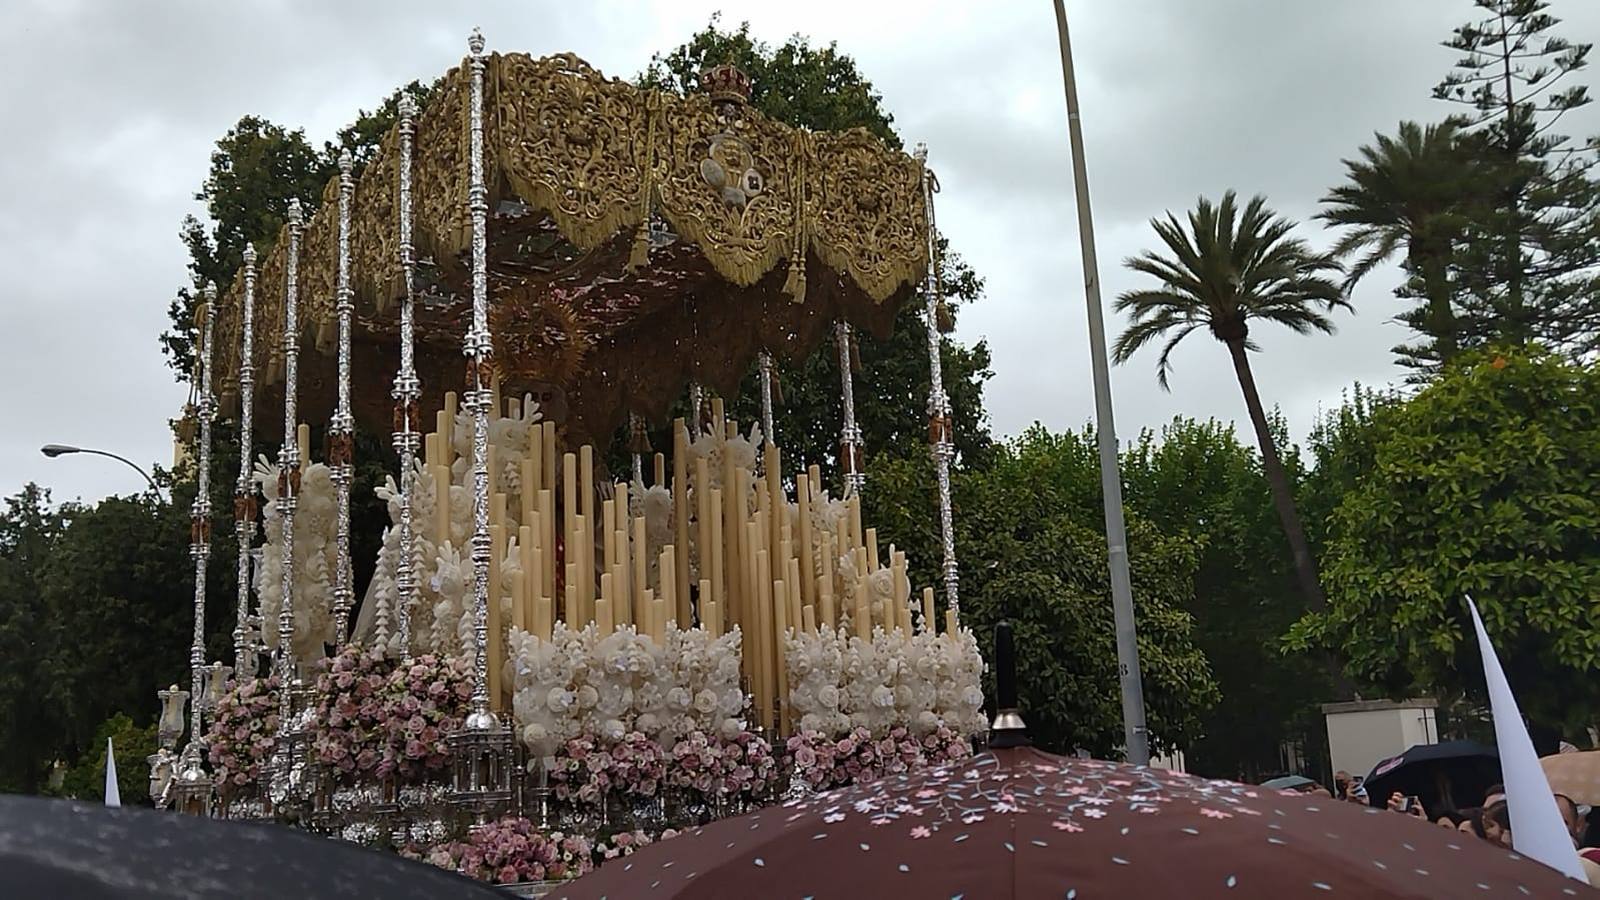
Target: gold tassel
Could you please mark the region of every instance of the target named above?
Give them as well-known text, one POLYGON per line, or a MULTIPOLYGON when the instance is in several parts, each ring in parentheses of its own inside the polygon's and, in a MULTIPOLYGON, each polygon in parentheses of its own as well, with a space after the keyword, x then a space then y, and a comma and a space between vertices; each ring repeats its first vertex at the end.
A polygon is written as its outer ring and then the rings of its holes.
POLYGON ((788 274, 783 290, 790 298, 792 303, 803 303, 806 297, 807 285, 804 260, 797 255, 789 261, 788 274))
POLYGON ((649 236, 649 223, 648 218, 638 226, 626 269, 631 272, 647 266, 649 262, 650 241, 649 236))
POLYGON ((955 326, 954 320, 947 305, 941 298, 936 304, 936 328, 942 334, 948 334, 953 333, 955 326))

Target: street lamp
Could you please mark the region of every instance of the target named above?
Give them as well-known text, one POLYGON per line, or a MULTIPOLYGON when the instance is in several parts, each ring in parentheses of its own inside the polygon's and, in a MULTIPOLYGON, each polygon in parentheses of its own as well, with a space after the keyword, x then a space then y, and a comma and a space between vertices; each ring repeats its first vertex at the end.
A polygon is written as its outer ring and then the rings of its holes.
POLYGON ((160 487, 150 475, 142 468, 126 458, 116 454, 101 450, 58 444, 47 444, 41 447, 41 451, 46 457, 53 458, 69 454, 89 454, 107 457, 122 462, 137 471, 148 483, 157 496, 164 500, 160 487))

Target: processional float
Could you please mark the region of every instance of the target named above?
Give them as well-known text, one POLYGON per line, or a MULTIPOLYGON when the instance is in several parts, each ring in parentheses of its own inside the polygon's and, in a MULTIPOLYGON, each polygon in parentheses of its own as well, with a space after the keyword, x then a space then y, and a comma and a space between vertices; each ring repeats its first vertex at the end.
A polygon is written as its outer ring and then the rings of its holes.
POLYGON ((933 179, 922 148, 905 155, 862 131, 812 132, 769 121, 749 107, 750 81, 730 65, 702 72, 702 94, 680 97, 606 79, 576 56, 485 55, 476 32, 465 63, 445 76, 422 109, 403 96, 395 125, 359 169, 347 151, 310 217, 292 200, 283 229, 264 253, 247 246, 240 273, 222 294, 206 289, 200 314, 198 491, 192 536, 196 583, 191 689, 163 691, 162 748, 152 759, 152 796, 191 813, 290 821, 350 837, 414 847, 446 839, 457 825, 525 813, 538 826, 701 819, 778 794, 959 755, 984 728, 976 642, 960 625, 950 499, 951 419, 941 375, 933 179), (851 344, 856 329, 882 334, 920 289, 928 318, 929 436, 943 532, 943 614, 932 587, 913 592, 903 557, 861 522, 865 453, 855 418, 851 344), (773 441, 773 359, 801 360, 832 339, 841 368, 840 498, 828 495, 819 465, 787 461, 773 441), (237 418, 241 459, 233 511, 239 555, 233 666, 205 665, 203 644, 211 423, 218 414, 237 418), (366 595, 355 597, 350 500, 357 428, 390 432, 398 468, 382 497, 391 517, 366 595), (742 432, 723 404, 753 365, 758 370, 763 421, 742 432), (628 431, 632 472, 608 472, 603 450, 620 429, 628 431), (621 761, 601 777, 573 759, 588 747, 621 761), (647 428, 671 423, 672 454, 651 452, 647 428), (326 422, 322 461, 312 462, 309 422, 326 422), (188 742, 176 756, 185 699, 192 700, 188 742), (256 441, 278 441, 276 463, 252 454, 256 441), (851 763, 840 742, 877 748, 851 763))

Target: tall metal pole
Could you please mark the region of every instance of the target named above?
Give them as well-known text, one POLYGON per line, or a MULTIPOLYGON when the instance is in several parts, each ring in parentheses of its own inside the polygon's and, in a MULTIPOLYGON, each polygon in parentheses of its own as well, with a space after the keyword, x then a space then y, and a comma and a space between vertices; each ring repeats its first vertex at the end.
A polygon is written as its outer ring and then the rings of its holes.
POLYGON ((252 476, 254 377, 254 307, 256 280, 256 250, 248 243, 243 250, 244 284, 238 381, 240 393, 239 439, 240 465, 235 490, 235 523, 238 546, 236 626, 234 630, 236 676, 242 680, 257 675, 256 640, 252 638, 250 618, 251 548, 257 529, 257 512, 256 489, 252 476))
POLYGON ((342 649, 348 639, 349 616, 354 602, 350 542, 350 495, 353 478, 353 416, 351 410, 351 331, 353 311, 353 290, 350 283, 350 226, 353 191, 353 158, 347 147, 339 156, 338 259, 336 301, 338 325, 337 378, 337 404, 329 429, 328 463, 336 490, 336 557, 333 610, 336 650, 342 649))
MULTIPOLYGON (((422 387, 414 366, 414 282, 415 264, 412 240, 412 161, 416 102, 408 95, 402 95, 399 104, 401 146, 399 180, 399 215, 400 255, 405 293, 401 308, 400 362, 392 393, 396 404, 393 445, 400 462, 400 557, 397 567, 397 637, 401 659, 409 658, 411 651, 411 615, 419 593, 418 574, 416 570, 416 538, 413 514, 417 452, 421 444, 419 401, 422 387)), ((389 624, 381 598, 377 610, 375 646, 386 649, 389 624)))
POLYGON ((1116 433, 1114 424, 1105 333, 1079 107, 1064 0, 1055 0, 1055 6, 1070 138, 1087 307, 1097 425, 1112 596, 1114 610, 1127 758, 1129 762, 1145 766, 1150 760, 1126 541, 1116 433))

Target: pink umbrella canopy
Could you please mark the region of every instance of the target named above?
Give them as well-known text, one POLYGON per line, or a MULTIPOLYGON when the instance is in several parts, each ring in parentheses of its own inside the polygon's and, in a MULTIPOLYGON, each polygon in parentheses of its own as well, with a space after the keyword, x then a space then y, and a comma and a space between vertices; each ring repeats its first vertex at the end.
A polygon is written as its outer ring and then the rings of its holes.
POLYGON ((1058 757, 1025 746, 986 753, 973 760, 831 793, 708 825, 616 861, 550 894, 551 900, 762 897, 974 900, 1000 897, 1081 900, 1106 897, 1434 898, 1441 897, 1600 896, 1588 887, 1494 845, 1406 816, 1303 794, 1293 794, 1148 768, 1058 757))

